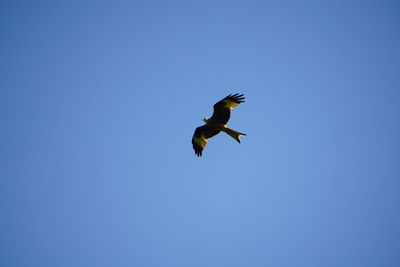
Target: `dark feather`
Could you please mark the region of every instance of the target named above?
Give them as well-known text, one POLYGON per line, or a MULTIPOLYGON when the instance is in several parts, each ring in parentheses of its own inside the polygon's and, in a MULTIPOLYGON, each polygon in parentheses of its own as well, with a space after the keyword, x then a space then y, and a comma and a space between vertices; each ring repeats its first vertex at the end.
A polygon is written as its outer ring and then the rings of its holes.
POLYGON ((204 150, 205 144, 204 146, 201 144, 195 141, 195 138, 203 138, 208 139, 216 135, 220 132, 220 130, 213 128, 205 124, 205 125, 198 127, 195 131, 192 140, 193 149, 195 150, 195 154, 198 156, 201 156, 202 154, 203 148, 204 150))
POLYGON ((230 117, 230 108, 226 106, 226 101, 224 100, 229 100, 237 104, 243 103, 245 98, 243 94, 239 94, 237 93, 235 94, 231 94, 226 97, 214 105, 214 111, 211 120, 216 123, 220 123, 225 124, 229 121, 230 117))

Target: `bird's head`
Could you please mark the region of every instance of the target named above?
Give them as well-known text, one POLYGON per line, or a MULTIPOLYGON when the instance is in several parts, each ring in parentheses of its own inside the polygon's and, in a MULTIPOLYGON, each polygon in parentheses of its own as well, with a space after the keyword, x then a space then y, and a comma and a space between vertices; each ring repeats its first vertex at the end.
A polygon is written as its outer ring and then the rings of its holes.
POLYGON ((207 121, 210 119, 206 117, 202 119, 204 120, 203 121, 207 123, 207 121))

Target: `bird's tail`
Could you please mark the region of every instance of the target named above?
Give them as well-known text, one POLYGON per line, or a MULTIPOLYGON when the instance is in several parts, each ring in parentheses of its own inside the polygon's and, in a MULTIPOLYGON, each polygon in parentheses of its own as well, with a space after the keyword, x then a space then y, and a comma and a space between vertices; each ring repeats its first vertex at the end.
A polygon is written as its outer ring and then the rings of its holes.
POLYGON ((228 128, 225 128, 221 131, 223 131, 229 135, 233 138, 238 142, 241 143, 240 136, 246 136, 246 134, 240 133, 228 128))

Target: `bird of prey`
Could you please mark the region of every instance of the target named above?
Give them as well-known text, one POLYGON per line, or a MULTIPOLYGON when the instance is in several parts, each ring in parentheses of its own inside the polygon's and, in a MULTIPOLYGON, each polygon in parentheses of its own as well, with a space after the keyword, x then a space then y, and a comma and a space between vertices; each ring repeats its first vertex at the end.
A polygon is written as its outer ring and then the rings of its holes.
POLYGON ((214 105, 214 110, 213 115, 209 118, 205 118, 202 120, 206 123, 202 126, 198 127, 195 131, 192 139, 192 143, 195 153, 198 157, 202 156, 202 152, 206 145, 208 139, 216 135, 222 131, 226 133, 236 140, 237 142, 241 143, 240 136, 246 136, 246 134, 240 133, 228 128, 226 125, 230 117, 230 110, 234 108, 241 103, 244 102, 245 97, 241 94, 231 94, 226 97, 214 105))

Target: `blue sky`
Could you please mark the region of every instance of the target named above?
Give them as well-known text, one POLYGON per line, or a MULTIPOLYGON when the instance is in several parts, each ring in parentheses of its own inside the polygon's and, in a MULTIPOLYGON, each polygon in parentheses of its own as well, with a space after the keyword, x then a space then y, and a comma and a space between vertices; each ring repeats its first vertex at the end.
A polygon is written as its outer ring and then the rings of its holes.
POLYGON ((400 71, 399 4, 395 1, 3 1, 0 5, 1 54, 0 99, 1 136, 0 163, 0 266, 86 266, 195 266, 400 266, 400 200, 399 123, 400 71), (245 93, 246 101, 233 111, 229 127, 247 134, 240 145, 224 133, 210 139, 201 159, 195 156, 190 143, 194 129, 202 124, 201 118, 211 115, 213 104, 231 93, 245 93))

